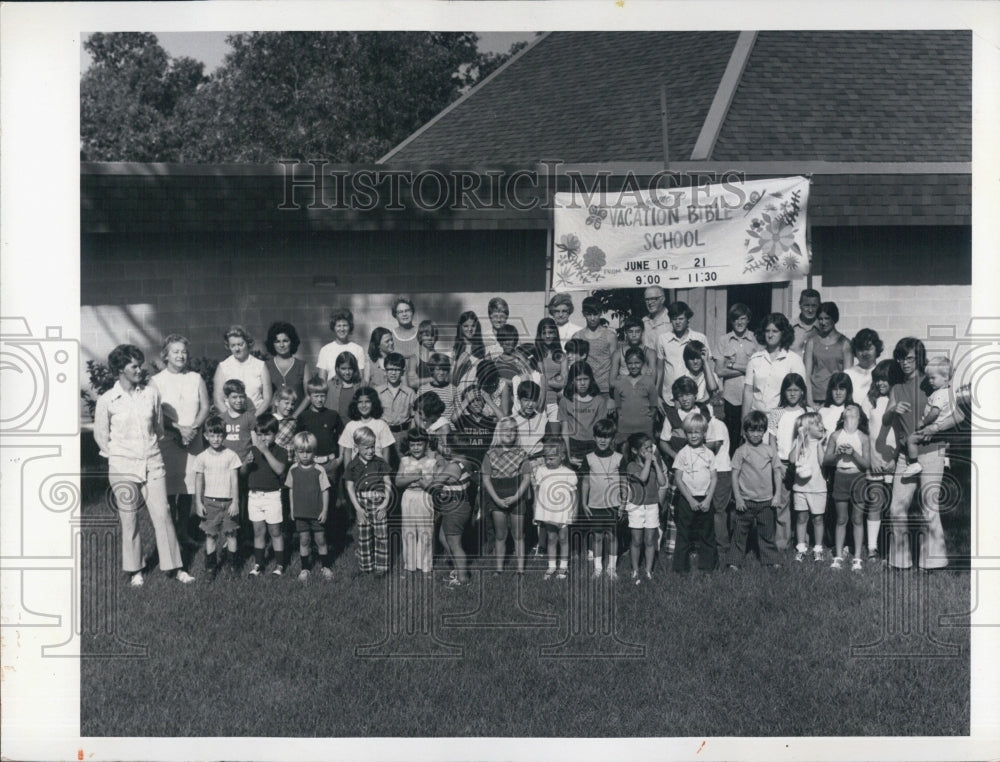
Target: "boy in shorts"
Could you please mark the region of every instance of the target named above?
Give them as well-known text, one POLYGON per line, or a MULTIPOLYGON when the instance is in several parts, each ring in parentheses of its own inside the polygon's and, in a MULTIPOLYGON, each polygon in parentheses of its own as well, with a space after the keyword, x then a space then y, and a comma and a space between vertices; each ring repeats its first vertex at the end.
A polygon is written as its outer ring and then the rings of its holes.
POLYGON ((279 421, 272 413, 264 413, 258 418, 256 428, 252 435, 251 461, 247 464, 248 500, 248 516, 254 530, 254 562, 248 575, 258 577, 265 569, 265 552, 266 536, 270 535, 276 563, 273 572, 274 576, 281 576, 287 563, 284 554, 284 543, 282 533, 282 501, 281 497, 282 477, 287 469, 288 459, 287 450, 275 442, 279 427, 279 421))
POLYGON ((220 535, 224 543, 223 562, 227 553, 234 571, 238 566, 237 546, 238 486, 237 472, 242 466, 240 458, 234 451, 225 446, 227 430, 226 422, 220 416, 213 416, 205 422, 204 435, 209 446, 195 458, 195 506, 197 514, 202 520, 200 527, 206 536, 206 567, 210 580, 214 580, 219 571, 220 561, 217 557, 220 535))
POLYGON ((308 431, 302 431, 295 435, 293 442, 296 460, 288 471, 285 486, 289 488, 290 511, 300 537, 300 558, 302 567, 298 577, 299 581, 307 581, 311 568, 311 540, 315 541, 321 564, 321 571, 324 578, 329 579, 333 577, 325 536, 324 524, 328 513, 330 484, 326 471, 322 466, 315 463, 316 437, 308 431))

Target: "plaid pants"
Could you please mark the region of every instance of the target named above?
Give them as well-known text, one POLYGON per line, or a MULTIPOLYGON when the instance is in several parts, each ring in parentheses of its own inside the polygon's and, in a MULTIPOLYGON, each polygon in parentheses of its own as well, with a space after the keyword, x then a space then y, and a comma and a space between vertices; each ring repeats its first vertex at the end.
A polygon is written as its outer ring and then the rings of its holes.
POLYGON ((389 554, 388 527, 386 518, 376 519, 374 510, 365 505, 367 523, 363 525, 359 524, 355 525, 357 549, 357 557, 360 571, 364 572, 381 571, 389 571, 389 554))
POLYGON ((676 525, 673 505, 676 488, 671 484, 666 489, 662 504, 661 519, 661 526, 663 533, 661 546, 667 556, 672 556, 675 550, 677 534, 677 525, 676 525))

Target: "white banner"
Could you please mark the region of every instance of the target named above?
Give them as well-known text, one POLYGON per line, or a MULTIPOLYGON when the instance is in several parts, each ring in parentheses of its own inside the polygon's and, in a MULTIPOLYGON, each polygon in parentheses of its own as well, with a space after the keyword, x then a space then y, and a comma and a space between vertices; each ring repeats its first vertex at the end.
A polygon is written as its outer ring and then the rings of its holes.
POLYGON ((579 189, 555 195, 552 288, 556 290, 660 286, 668 289, 792 280, 808 275, 811 256, 806 244, 806 211, 810 181, 802 176, 651 191, 591 192, 579 189))

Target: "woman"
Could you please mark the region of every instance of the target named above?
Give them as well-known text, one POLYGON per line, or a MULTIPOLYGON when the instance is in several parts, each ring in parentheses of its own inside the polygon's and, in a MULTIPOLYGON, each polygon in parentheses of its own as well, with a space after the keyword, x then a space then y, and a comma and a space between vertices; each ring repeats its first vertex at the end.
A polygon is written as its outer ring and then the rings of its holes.
POLYGON ((574 310, 574 306, 570 293, 555 293, 547 306, 549 314, 556 324, 561 347, 565 348, 565 343, 583 328, 568 321, 574 310))
POLYGON ((184 569, 177 538, 171 521, 166 489, 166 473, 159 443, 163 433, 160 399, 157 387, 144 385, 142 365, 145 356, 136 346, 125 344, 116 347, 108 356, 108 367, 117 380, 113 387, 99 397, 95 411, 94 435, 102 456, 108 459, 109 482, 122 526, 122 568, 131 575, 130 585, 135 588, 144 585, 142 548, 137 518, 138 510, 145 503, 153 524, 160 567, 167 575, 185 584, 195 581, 184 569))
POLYGON ((387 384, 384 363, 387 355, 396 351, 393 331, 383 327, 376 327, 371 334, 368 351, 370 373, 369 378, 369 384, 375 388, 387 384))
POLYGON ((482 330, 477 314, 472 311, 465 311, 459 317, 456 325, 453 349, 453 368, 452 383, 457 387, 459 395, 463 392, 465 387, 474 382, 474 370, 477 363, 485 357, 485 348, 482 335, 482 330))
POLYGON ((807 394, 807 403, 814 407, 826 397, 829 379, 834 373, 844 371, 853 364, 853 355, 850 341, 836 330, 836 324, 839 320, 839 311, 835 302, 823 302, 819 308, 814 326, 815 332, 805 343, 803 360, 806 372, 805 377, 808 383, 807 394))
POLYGON ((253 405, 258 416, 269 409, 272 395, 270 378, 264 362, 250 354, 254 341, 246 329, 238 325, 233 325, 225 332, 224 339, 231 356, 219 363, 213 378, 213 399, 216 409, 220 411, 225 410, 225 399, 223 387, 227 380, 236 379, 244 382, 247 398, 253 405))
POLYGON ((912 566, 909 510, 919 481, 921 497, 919 567, 925 570, 945 568, 948 562, 940 511, 941 490, 947 445, 943 440, 930 438, 919 446, 918 459, 922 469, 918 475, 906 477, 903 473, 907 465, 906 444, 908 436, 916 430, 926 405, 930 388, 925 378, 926 350, 922 340, 907 336, 896 344, 893 356, 903 379, 891 387, 888 402, 882 420, 883 426, 891 426, 897 444, 895 472, 893 478, 888 527, 889 543, 889 567, 906 570, 912 566))
POLYGON ((166 368, 151 378, 151 384, 160 394, 161 409, 166 437, 159 443, 166 470, 166 489, 174 520, 178 539, 182 546, 198 545, 190 537, 188 529, 195 479, 193 471, 195 458, 205 447, 199 430, 210 412, 209 396, 206 385, 200 374, 188 368, 189 341, 181 334, 169 334, 164 341, 161 353, 166 368))
POLYGON ((404 356, 407 364, 406 368, 407 372, 413 363, 415 364, 419 349, 419 343, 417 333, 417 327, 413 325, 415 310, 412 302, 409 298, 401 296, 396 298, 393 306, 392 313, 397 322, 397 327, 391 328, 396 352, 404 356))
POLYGON ((742 431, 742 421, 741 412, 745 374, 750 357, 760 348, 751 331, 748 330, 752 317, 752 312, 745 304, 735 303, 729 309, 727 315, 731 329, 719 342, 715 356, 715 373, 723 382, 722 391, 725 421, 730 439, 730 455, 732 455, 739 444, 742 431))
POLYGON ((288 322, 276 321, 268 329, 265 346, 271 357, 264 363, 270 382, 272 395, 283 388, 290 388, 296 392, 299 401, 293 415, 295 417, 309 406, 304 384, 306 379, 312 377, 312 371, 308 363, 294 356, 300 345, 300 339, 294 326, 288 322))
POLYGON ((787 318, 782 313, 771 313, 765 317, 756 334, 757 341, 763 347, 752 355, 747 364, 743 392, 741 419, 745 419, 752 410, 757 410, 767 415, 779 407, 782 381, 788 373, 797 373, 805 378, 805 370, 802 359, 790 349, 794 339, 794 331, 787 318))

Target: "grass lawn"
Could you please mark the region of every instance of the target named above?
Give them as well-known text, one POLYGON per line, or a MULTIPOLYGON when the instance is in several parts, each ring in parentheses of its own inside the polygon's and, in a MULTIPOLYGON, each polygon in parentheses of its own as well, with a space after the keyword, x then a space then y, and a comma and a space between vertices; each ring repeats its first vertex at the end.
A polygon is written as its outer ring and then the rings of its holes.
MULTIPOLYGON (((877 565, 858 574, 809 561, 765 570, 751 557, 741 572, 692 573, 687 579, 668 572, 659 558, 653 582, 636 587, 628 581, 628 557, 622 557, 618 584, 591 583, 583 560, 575 561, 569 581, 543 581, 540 563, 523 575, 490 576, 488 561, 476 562, 471 587, 447 590, 445 566, 431 579, 357 577, 353 549, 336 559, 334 580, 297 581, 298 562, 284 578, 222 576, 208 585, 201 553, 190 568, 199 581, 186 587, 153 572, 142 589, 131 589, 118 572, 116 631, 120 639, 148 647, 145 658, 84 658, 81 667, 81 735, 86 736, 750 736, 963 735, 969 734, 969 631, 939 617, 969 612, 969 572, 890 572, 877 565)), ((946 521, 950 553, 969 553, 967 512, 965 522, 946 521)), ((84 638, 84 650, 101 648, 93 636, 84 638)))

